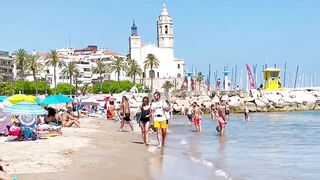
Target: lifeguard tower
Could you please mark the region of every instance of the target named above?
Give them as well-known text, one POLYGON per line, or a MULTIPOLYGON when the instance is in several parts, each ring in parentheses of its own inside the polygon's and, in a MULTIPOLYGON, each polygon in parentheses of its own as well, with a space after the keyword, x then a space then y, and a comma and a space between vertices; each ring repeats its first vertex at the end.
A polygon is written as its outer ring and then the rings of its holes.
POLYGON ((263 70, 264 76, 264 90, 284 90, 284 88, 282 86, 280 76, 281 69, 272 68, 268 68, 263 70))

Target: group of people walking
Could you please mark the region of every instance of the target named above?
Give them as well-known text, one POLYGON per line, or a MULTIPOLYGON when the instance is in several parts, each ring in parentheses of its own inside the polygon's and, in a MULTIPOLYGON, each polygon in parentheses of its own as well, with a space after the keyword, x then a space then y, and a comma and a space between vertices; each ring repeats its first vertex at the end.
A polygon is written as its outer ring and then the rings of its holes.
MULTIPOLYGON (((143 142, 147 147, 149 144, 149 130, 151 126, 156 129, 158 144, 159 147, 164 147, 165 142, 170 115, 169 110, 170 112, 171 108, 168 102, 161 100, 161 96, 160 92, 155 92, 153 95, 153 99, 150 101, 149 97, 143 97, 142 103, 139 107, 138 113, 136 118, 140 126, 143 142)), ((129 126, 133 132, 133 126, 130 117, 130 108, 128 100, 126 96, 122 96, 122 101, 120 105, 120 120, 120 132, 123 128, 126 121, 129 126)))
MULTIPOLYGON (((151 101, 148 96, 143 97, 142 102, 138 109, 138 113, 136 115, 136 119, 141 129, 141 132, 144 145, 149 146, 149 132, 150 128, 155 129, 157 135, 158 145, 160 147, 164 147, 166 138, 169 119, 171 118, 170 114, 171 108, 169 102, 161 100, 160 92, 156 92, 153 94, 153 98, 151 101)), ((210 109, 211 113, 211 119, 216 120, 218 125, 216 129, 221 136, 223 136, 225 132, 225 127, 228 122, 229 112, 229 107, 228 102, 222 100, 222 101, 211 105, 210 109)), ((195 102, 190 105, 187 111, 187 116, 189 120, 189 125, 194 124, 196 132, 202 132, 202 119, 203 113, 201 106, 195 102)), ((132 123, 130 117, 130 107, 127 96, 123 96, 120 105, 119 115, 120 117, 120 127, 119 131, 123 131, 123 128, 126 122, 129 125, 131 130, 134 131, 132 123)))

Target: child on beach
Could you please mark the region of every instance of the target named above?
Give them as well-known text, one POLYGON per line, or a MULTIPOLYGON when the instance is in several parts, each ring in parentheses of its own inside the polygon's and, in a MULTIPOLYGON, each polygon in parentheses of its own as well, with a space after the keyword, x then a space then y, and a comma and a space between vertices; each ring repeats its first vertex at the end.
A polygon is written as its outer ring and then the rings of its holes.
POLYGON ((196 130, 196 132, 201 132, 201 121, 203 113, 201 110, 199 105, 198 104, 195 108, 194 113, 194 123, 196 130))

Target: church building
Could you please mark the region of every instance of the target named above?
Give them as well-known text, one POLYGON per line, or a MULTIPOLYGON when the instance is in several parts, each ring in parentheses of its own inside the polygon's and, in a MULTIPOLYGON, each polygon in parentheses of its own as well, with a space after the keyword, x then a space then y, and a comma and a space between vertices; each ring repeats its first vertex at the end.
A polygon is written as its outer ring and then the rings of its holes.
MULTIPOLYGON (((161 13, 158 18, 157 23, 157 45, 147 45, 143 44, 139 35, 138 34, 137 27, 134 21, 131 30, 131 35, 129 38, 129 48, 130 58, 136 60, 139 64, 142 69, 144 69, 144 62, 148 54, 152 54, 158 59, 160 63, 158 67, 153 67, 154 75, 154 79, 170 79, 179 78, 179 79, 184 77, 184 69, 185 64, 183 59, 179 59, 174 57, 174 42, 173 23, 173 19, 171 18, 165 5, 164 5, 161 13)), ((153 72, 149 68, 144 71, 144 78, 150 78, 153 72)))

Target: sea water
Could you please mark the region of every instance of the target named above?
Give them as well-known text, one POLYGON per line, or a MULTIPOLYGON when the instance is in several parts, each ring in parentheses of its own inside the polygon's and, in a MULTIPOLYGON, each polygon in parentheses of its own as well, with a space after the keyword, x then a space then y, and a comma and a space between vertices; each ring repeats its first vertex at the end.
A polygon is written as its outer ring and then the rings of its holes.
POLYGON ((244 180, 259 180, 270 179, 274 180, 297 179, 312 179, 316 180, 320 179, 320 111, 308 111, 304 112, 272 113, 251 113, 249 121, 245 121, 242 114, 231 115, 229 119, 224 137, 220 137, 216 130, 217 122, 205 116, 202 122, 202 133, 196 133, 193 126, 189 126, 187 117, 183 116, 175 116, 169 127, 170 133, 168 134, 166 146, 161 150, 154 150, 155 156, 150 159, 150 170, 151 174, 154 179, 211 179, 244 180))

